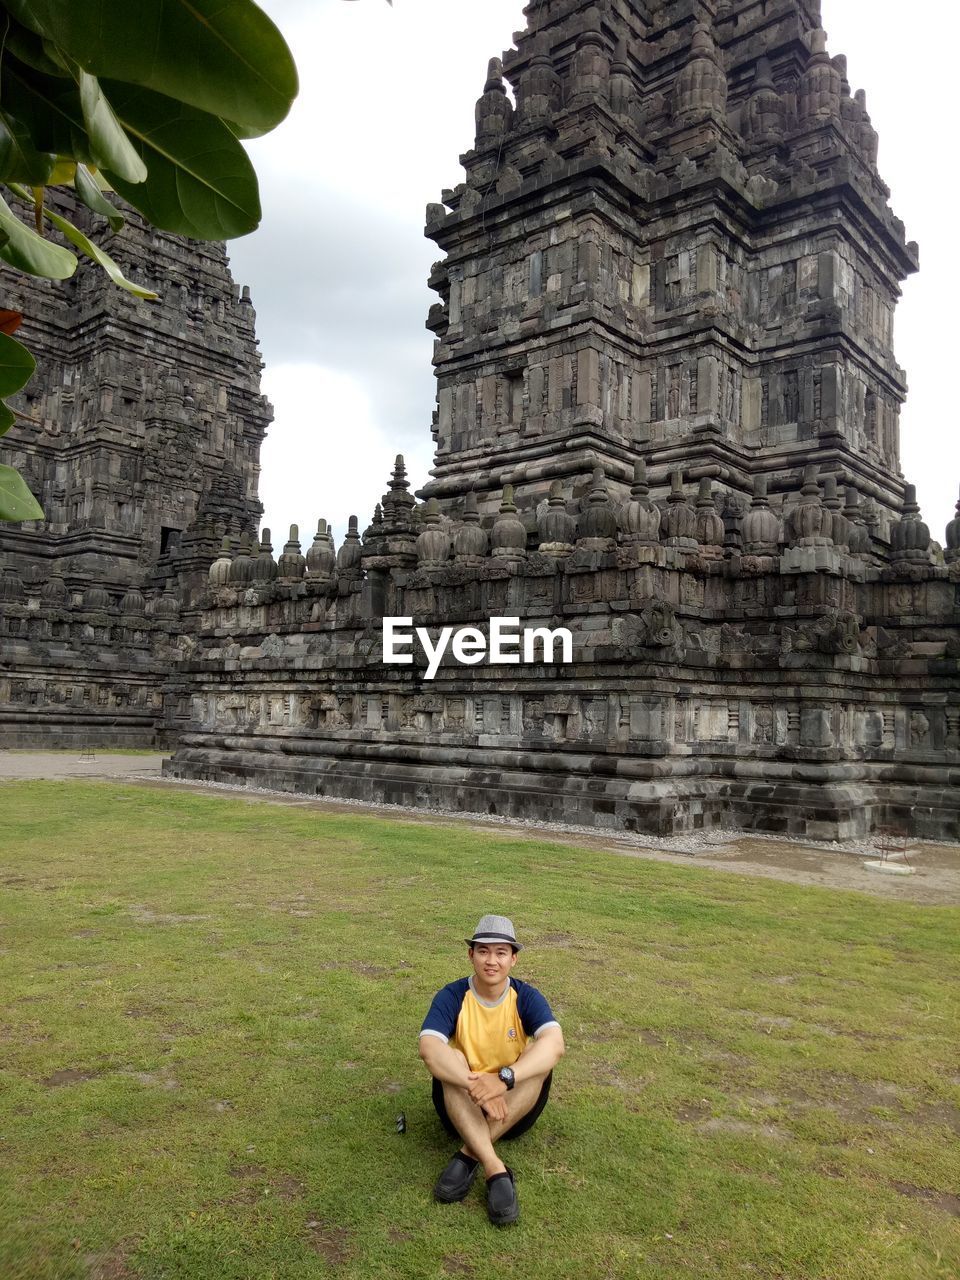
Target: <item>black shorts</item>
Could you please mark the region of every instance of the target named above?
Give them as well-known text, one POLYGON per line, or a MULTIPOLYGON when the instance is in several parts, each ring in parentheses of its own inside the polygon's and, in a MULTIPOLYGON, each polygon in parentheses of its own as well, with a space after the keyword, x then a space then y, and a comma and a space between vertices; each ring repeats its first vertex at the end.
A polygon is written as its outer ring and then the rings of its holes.
MULTIPOLYGON (((502 1139, 511 1140, 520 1136, 533 1126, 545 1107, 549 1096, 552 1079, 552 1070, 545 1078, 539 1097, 531 1110, 502 1135, 502 1139)), ((442 1082, 433 1078, 432 1100, 443 1127, 453 1137, 460 1137, 449 1117, 445 1105, 442 1082)))

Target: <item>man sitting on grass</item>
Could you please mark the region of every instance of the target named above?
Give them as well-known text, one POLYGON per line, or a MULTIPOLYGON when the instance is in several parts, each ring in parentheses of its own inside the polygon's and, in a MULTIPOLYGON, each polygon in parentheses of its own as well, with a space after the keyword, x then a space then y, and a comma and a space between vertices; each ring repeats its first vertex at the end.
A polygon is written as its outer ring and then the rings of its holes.
POLYGON ((467 946, 474 973, 447 985, 435 996, 420 1033, 419 1053, 433 1076, 433 1103, 446 1130, 464 1143, 441 1173, 433 1192, 436 1199, 448 1204, 464 1199, 481 1164, 486 1178, 488 1215, 496 1226, 516 1222, 519 1212, 513 1173, 496 1154, 494 1144, 501 1139, 512 1139, 527 1131, 543 1111, 549 1094, 552 1070, 565 1051, 562 1032, 544 996, 535 988, 510 976, 520 949, 512 922, 504 916, 484 915, 467 946))

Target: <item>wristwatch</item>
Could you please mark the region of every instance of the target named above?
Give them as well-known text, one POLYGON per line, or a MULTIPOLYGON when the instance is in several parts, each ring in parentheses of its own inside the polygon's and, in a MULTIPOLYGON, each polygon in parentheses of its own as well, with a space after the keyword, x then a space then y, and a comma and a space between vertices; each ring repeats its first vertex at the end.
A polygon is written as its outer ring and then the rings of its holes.
POLYGON ((513 1069, 508 1066, 504 1066, 498 1072, 498 1077, 505 1085, 508 1091, 513 1090, 515 1083, 515 1077, 513 1069))

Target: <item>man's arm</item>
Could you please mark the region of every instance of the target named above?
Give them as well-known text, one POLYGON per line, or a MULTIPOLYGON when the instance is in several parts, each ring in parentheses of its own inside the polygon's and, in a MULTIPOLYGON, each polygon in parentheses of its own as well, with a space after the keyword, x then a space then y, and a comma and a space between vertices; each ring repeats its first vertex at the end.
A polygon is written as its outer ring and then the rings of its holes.
POLYGON ((466 1089, 469 1083, 470 1071, 464 1056, 437 1035, 421 1034, 419 1041, 419 1054, 433 1077, 442 1082, 466 1089))
POLYGON ((535 1076, 546 1076, 556 1065, 565 1052, 565 1044, 561 1028, 556 1024, 544 1029, 533 1041, 513 1066, 515 1081, 520 1082, 535 1076))
MULTIPOLYGON (((470 1070, 463 1054, 436 1036, 422 1035, 419 1042, 420 1056, 434 1077, 441 1082, 461 1088, 466 1092, 472 1080, 478 1078, 470 1070)), ((484 1101, 473 1099, 492 1119, 501 1121, 507 1118, 506 1102, 498 1095, 484 1101)))
MULTIPOLYGON (((556 1024, 546 1027, 528 1046, 520 1057, 513 1065, 514 1078, 517 1083, 533 1078, 547 1075, 565 1053, 565 1045, 561 1029, 556 1024)), ((481 1106, 506 1094, 507 1088, 496 1073, 469 1073, 468 1091, 472 1100, 481 1106)))

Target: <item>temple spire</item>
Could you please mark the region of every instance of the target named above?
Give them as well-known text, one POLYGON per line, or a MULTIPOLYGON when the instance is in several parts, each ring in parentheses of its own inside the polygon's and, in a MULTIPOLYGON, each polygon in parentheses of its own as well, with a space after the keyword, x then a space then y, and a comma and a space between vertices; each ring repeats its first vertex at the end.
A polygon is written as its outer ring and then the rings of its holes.
MULTIPOLYGON (((617 513, 628 498, 636 451, 645 451, 659 504, 671 470, 701 479, 707 435, 716 476, 734 476, 740 510, 749 507, 753 475, 765 475, 772 495, 795 482, 781 475, 787 453, 811 441, 811 462, 830 444, 851 454, 850 480, 879 501, 884 528, 902 509, 896 421, 905 388, 864 371, 897 368, 889 326, 903 280, 918 264, 872 167, 875 145, 863 95, 851 95, 842 54, 830 55, 813 0, 770 0, 766 26, 738 20, 751 9, 746 0, 720 6, 701 0, 561 0, 526 6, 529 27, 490 69, 478 111, 477 148, 463 155, 467 178, 432 209, 428 229, 443 254, 430 276, 439 297, 427 321, 437 340, 436 460, 420 499, 437 498, 446 517, 458 519, 471 488, 484 521, 497 516, 505 481, 529 533, 558 478, 568 499, 588 493, 593 465, 600 464, 617 513), (855 307, 843 282, 851 269, 866 286, 855 307), (831 218, 840 194, 860 211, 854 219, 831 218), (707 337, 716 328, 741 335, 737 343, 717 345, 707 337), (857 219, 876 229, 876 239, 854 235, 857 219)), ((723 505, 726 535, 737 523, 723 505)), ((838 470, 833 457, 824 459, 823 474, 838 470)), ((396 501, 383 502, 388 524, 396 501)))

